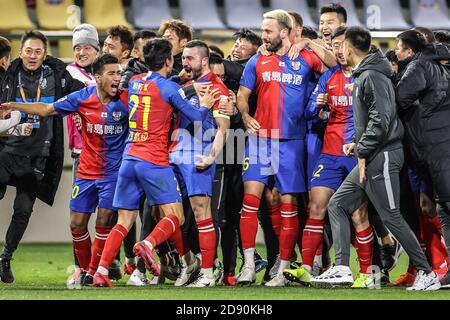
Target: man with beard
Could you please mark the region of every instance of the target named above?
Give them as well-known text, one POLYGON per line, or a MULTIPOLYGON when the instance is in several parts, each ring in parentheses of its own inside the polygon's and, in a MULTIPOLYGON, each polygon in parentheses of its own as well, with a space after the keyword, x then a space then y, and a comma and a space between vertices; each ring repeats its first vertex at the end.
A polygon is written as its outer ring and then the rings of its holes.
MULTIPOLYGON (((206 119, 200 123, 191 123, 184 114, 178 113, 175 122, 175 139, 170 147, 170 160, 182 188, 183 196, 188 196, 195 218, 198 230, 198 237, 202 260, 201 270, 198 276, 189 286, 194 287, 209 287, 215 285, 215 279, 213 275, 213 266, 216 255, 216 231, 213 223, 211 209, 211 201, 213 181, 215 173, 215 161, 221 152, 226 141, 227 130, 230 126, 229 116, 219 113, 219 101, 213 105, 212 111, 206 119)), ((209 64, 209 47, 203 42, 196 39, 186 44, 182 57, 183 67, 187 74, 191 74, 193 79, 198 82, 211 82, 212 89, 219 89, 219 94, 228 97, 229 93, 225 85, 211 70, 209 64)), ((189 98, 193 103, 198 104, 198 96, 189 98)))
POLYGON ((302 50, 298 58, 292 60, 287 56, 291 43, 289 38, 293 25, 291 17, 285 10, 274 10, 265 14, 262 24, 262 37, 266 50, 273 53, 270 57, 259 54, 252 57, 246 66, 241 81, 237 104, 247 131, 250 135, 246 145, 245 158, 243 167, 244 197, 240 223, 240 229, 245 263, 238 278, 239 284, 249 284, 255 281, 254 251, 257 228, 257 214, 265 187, 269 182, 269 177, 273 176, 277 190, 281 193, 280 256, 280 263, 276 276, 265 285, 268 286, 284 286, 288 283, 281 272, 289 266, 297 236, 299 227, 297 203, 297 194, 306 191, 306 183, 304 175, 305 139, 306 125, 303 113, 306 102, 306 91, 314 72, 322 72, 323 65, 319 58, 311 51, 306 49, 302 50), (249 98, 253 91, 257 94, 257 106, 254 118, 249 113, 249 98))

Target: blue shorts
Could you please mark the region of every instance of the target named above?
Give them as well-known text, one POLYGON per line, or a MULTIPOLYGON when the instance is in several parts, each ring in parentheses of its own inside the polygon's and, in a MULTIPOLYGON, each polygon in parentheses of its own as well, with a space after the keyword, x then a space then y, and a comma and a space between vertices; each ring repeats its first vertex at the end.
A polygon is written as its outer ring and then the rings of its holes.
POLYGON ((83 213, 94 213, 97 207, 112 210, 117 210, 113 205, 114 196, 117 180, 117 175, 100 180, 91 180, 76 178, 72 191, 70 203, 70 210, 83 213))
POLYGON ((145 193, 147 200, 149 206, 166 204, 169 203, 181 202, 182 200, 178 184, 173 171, 171 167, 159 166, 143 160, 137 159, 129 158, 123 160, 119 172, 118 180, 114 200, 114 206, 120 209, 133 210, 138 210, 141 197, 145 193))
POLYGON ((212 195, 212 190, 215 173, 215 163, 210 166, 206 169, 201 171, 196 169, 195 164, 198 160, 193 151, 175 151, 169 154, 169 160, 180 186, 183 196, 207 195, 211 197, 212 195))
POLYGON ((426 183, 421 179, 420 178, 411 167, 408 167, 408 174, 409 180, 411 187, 412 192, 417 193, 419 192, 426 193, 428 190, 426 183))
POLYGON ((340 156, 330 155, 322 153, 319 158, 316 165, 311 182, 311 188, 318 187, 326 187, 334 190, 338 189, 346 177, 353 169, 357 165, 357 161, 355 157, 340 156))
POLYGON ((243 168, 243 181, 258 181, 268 186, 270 176, 274 176, 275 182, 275 186, 281 194, 306 192, 305 169, 304 163, 305 161, 305 141, 300 139, 280 140, 274 140, 261 137, 249 136, 246 144, 243 168))
POLYGON ((306 138, 307 160, 306 158, 307 166, 307 172, 308 190, 312 189, 311 188, 311 180, 318 160, 320 156, 323 142, 319 134, 311 133, 307 133, 306 138))

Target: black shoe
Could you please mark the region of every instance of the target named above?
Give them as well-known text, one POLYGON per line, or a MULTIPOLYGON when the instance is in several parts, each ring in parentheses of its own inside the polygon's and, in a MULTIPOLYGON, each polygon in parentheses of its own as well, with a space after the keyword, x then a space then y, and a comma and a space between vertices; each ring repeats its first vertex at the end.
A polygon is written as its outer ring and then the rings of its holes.
POLYGON ((119 260, 115 259, 111 265, 109 269, 109 278, 112 280, 120 280, 122 277, 121 264, 119 260))
POLYGON ((388 271, 391 271, 396 265, 398 261, 399 255, 403 252, 403 248, 402 247, 396 239, 394 239, 394 245, 383 245, 381 248, 381 257, 383 268, 384 269, 388 271))
POLYGON ((89 274, 86 273, 82 279, 82 286, 89 286, 93 285, 93 276, 89 274))
POLYGON ((7 258, 3 256, 0 259, 0 280, 5 283, 12 283, 14 282, 14 278, 13 274, 11 270, 11 258, 7 258))
POLYGON ((450 269, 446 274, 440 281, 441 285, 441 289, 450 289, 450 269))
POLYGON ((381 286, 387 286, 390 282, 389 276, 389 272, 383 269, 382 271, 381 269, 381 273, 380 282, 381 286))
POLYGON ((267 260, 264 260, 257 251, 255 248, 254 258, 255 268, 255 272, 258 273, 266 268, 268 264, 267 260))

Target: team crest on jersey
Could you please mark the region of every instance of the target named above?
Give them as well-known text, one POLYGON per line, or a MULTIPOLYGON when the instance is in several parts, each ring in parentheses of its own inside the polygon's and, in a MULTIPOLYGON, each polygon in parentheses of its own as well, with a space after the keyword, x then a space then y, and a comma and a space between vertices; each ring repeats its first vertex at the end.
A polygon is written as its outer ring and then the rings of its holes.
POLYGON ((118 121, 120 120, 121 116, 121 112, 113 112, 112 114, 113 120, 117 122, 118 121))
POLYGON ((300 70, 301 65, 300 61, 294 61, 293 60, 292 65, 293 70, 297 71, 300 70))
POLYGON ((47 88, 47 80, 45 77, 40 83, 40 89, 44 89, 43 90, 47 88))

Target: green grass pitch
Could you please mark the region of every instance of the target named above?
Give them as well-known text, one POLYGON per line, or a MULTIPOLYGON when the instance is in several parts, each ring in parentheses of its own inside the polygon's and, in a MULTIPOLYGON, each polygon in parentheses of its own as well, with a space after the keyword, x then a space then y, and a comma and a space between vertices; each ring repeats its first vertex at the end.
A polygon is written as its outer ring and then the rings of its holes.
MULTIPOLYGON (((278 300, 300 300, 304 299, 313 300, 341 299, 358 300, 425 299, 450 299, 450 291, 418 292, 408 292, 403 288, 383 288, 379 290, 354 290, 350 289, 330 290, 321 290, 294 285, 284 288, 267 288, 263 286, 256 285, 248 287, 225 287, 221 285, 213 288, 197 289, 175 288, 170 283, 160 286, 155 286, 140 288, 125 286, 129 276, 125 276, 119 281, 114 283, 116 287, 112 289, 106 288, 86 288, 70 290, 66 288, 65 282, 69 275, 66 270, 72 263, 72 250, 70 244, 25 244, 20 246, 12 262, 12 266, 16 280, 12 285, 0 283, 0 300, 23 300, 32 299, 43 300, 48 299, 81 300, 106 299, 110 300, 119 299, 137 300, 141 299, 164 300, 194 300, 198 299, 227 300, 255 300, 259 299, 278 300)), ((403 253, 397 267, 391 273, 391 279, 395 279, 407 269, 407 256, 403 253)), ((353 272, 357 271, 355 252, 353 250, 351 259, 353 272)), ((257 283, 261 282, 262 272, 258 274, 257 283)), ((258 251, 263 254, 265 249, 261 246, 258 251)))

